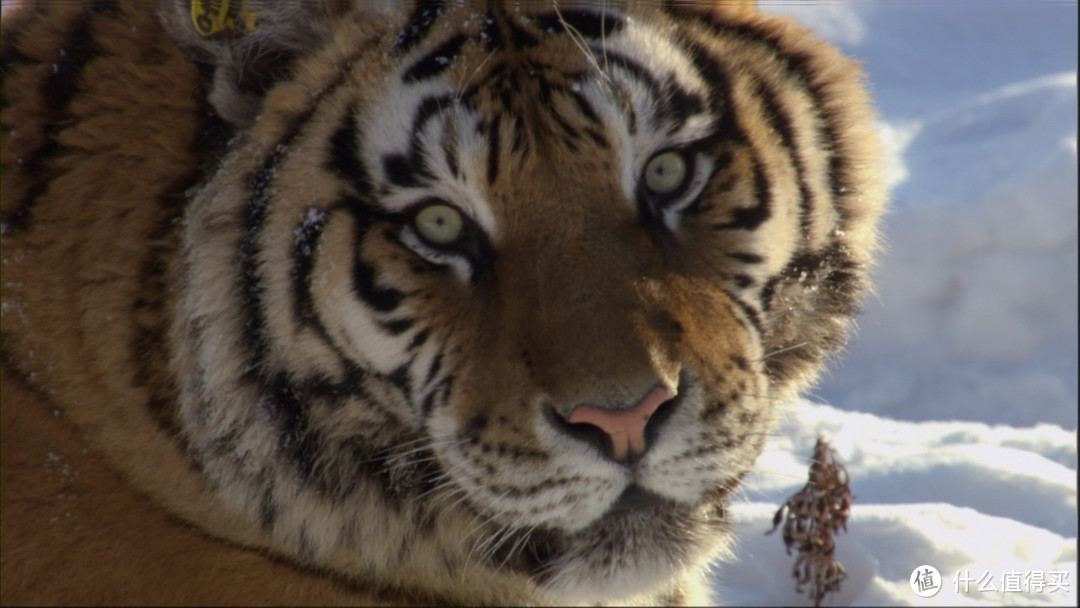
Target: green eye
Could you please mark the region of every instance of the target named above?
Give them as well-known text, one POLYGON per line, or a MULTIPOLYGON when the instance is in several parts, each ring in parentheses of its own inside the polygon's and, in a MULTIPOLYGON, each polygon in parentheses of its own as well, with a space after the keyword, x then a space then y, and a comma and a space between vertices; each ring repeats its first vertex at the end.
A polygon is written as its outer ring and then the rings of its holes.
POLYGON ((463 228, 463 222, 460 211, 449 205, 437 203, 427 206, 418 212, 413 220, 415 228, 422 238, 436 245, 446 245, 452 243, 461 236, 463 228))
POLYGON ((683 186, 687 175, 687 163, 681 153, 674 151, 667 151, 654 156, 646 165, 644 174, 645 186, 653 193, 662 195, 674 193, 683 186))

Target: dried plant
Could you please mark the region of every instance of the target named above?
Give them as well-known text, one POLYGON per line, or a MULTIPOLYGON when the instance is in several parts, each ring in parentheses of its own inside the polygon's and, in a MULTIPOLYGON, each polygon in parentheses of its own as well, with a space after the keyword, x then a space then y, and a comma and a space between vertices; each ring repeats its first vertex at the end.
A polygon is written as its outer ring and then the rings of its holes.
POLYGON ((834 535, 843 529, 846 533, 851 504, 854 499, 850 489, 848 472, 837 460, 835 453, 823 437, 819 437, 815 446, 807 484, 778 509, 773 520, 773 528, 767 534, 773 533, 783 522, 783 539, 789 556, 793 547, 797 547, 799 554, 793 569, 797 592, 802 592, 805 585, 811 584, 809 594, 817 608, 826 594, 840 590, 840 586, 846 575, 844 568, 833 556, 835 548, 834 535))

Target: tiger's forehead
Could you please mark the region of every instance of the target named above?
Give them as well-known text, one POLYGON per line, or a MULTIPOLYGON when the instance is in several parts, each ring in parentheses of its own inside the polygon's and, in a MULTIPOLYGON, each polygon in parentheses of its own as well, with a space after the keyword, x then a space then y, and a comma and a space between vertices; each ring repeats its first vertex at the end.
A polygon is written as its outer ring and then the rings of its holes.
POLYGON ((554 9, 529 3, 496 11, 479 11, 467 6, 431 12, 430 23, 417 15, 403 25, 393 42, 395 60, 376 88, 381 94, 367 98, 358 106, 359 146, 366 166, 371 167, 380 203, 390 210, 401 210, 423 197, 436 196, 457 204, 494 238, 499 234, 498 210, 492 207, 489 192, 501 176, 544 168, 548 180, 570 179, 566 170, 576 155, 610 156, 610 179, 616 183, 630 206, 643 163, 657 151, 705 138, 717 120, 707 104, 708 90, 689 57, 672 40, 673 30, 614 10, 554 9))

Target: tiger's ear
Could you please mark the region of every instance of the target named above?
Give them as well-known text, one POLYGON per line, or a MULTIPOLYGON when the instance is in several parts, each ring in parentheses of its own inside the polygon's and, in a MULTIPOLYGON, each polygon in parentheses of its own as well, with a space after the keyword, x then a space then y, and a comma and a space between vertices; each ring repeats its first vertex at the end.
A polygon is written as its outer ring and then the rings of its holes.
POLYGON ((196 61, 210 66, 213 71, 213 82, 207 98, 220 116, 240 128, 249 125, 259 112, 265 92, 277 81, 286 77, 292 60, 320 46, 330 34, 331 18, 349 9, 347 0, 158 0, 158 14, 164 28, 176 43, 196 61))

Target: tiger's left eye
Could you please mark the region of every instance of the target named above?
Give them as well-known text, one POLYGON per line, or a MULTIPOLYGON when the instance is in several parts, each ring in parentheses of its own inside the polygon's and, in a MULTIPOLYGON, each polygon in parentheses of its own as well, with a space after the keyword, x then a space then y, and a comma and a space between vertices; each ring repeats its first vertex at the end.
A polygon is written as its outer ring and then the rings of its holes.
POLYGON ((415 228, 419 235, 432 244, 437 245, 447 245, 458 239, 463 231, 463 221, 460 211, 449 205, 436 203, 427 206, 418 212, 413 221, 415 228))
POLYGON ((667 151, 656 155, 646 164, 644 175, 645 185, 650 192, 660 195, 667 195, 678 191, 684 184, 688 175, 687 162, 681 153, 674 151, 667 151))

